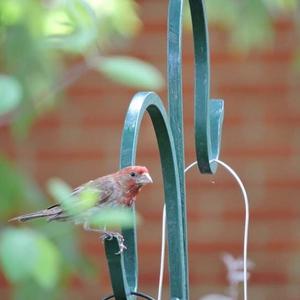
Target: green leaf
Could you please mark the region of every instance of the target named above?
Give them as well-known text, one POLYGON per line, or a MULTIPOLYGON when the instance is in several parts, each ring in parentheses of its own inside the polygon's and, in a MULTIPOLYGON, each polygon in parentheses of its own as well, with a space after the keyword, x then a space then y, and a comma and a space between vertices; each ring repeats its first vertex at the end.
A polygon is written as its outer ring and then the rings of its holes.
POLYGON ((238 27, 237 25, 232 34, 232 40, 234 48, 242 52, 246 52, 252 49, 258 48, 257 49, 265 47, 270 44, 274 37, 274 33, 271 22, 270 15, 269 17, 266 9, 260 0, 253 0, 251 1, 247 1, 241 5, 240 9, 239 18, 240 18, 238 27))
POLYGON ((114 56, 116 57, 104 58, 99 58, 92 60, 90 66, 106 75, 109 78, 119 83, 132 87, 148 89, 152 89, 156 90, 162 88, 164 82, 163 78, 161 74, 156 68, 149 64, 143 61, 139 60, 135 58, 123 56, 114 56))
POLYGON ((5 75, 0 75, 0 116, 9 112, 15 109, 20 103, 22 99, 22 90, 21 86, 17 80, 13 77, 5 75))
POLYGON ((60 258, 59 253, 53 244, 44 237, 34 231, 24 228, 20 229, 8 228, 3 231, 0 240, 1 241, 0 248, 0 259, 5 274, 8 279, 13 282, 18 282, 27 280, 32 277, 42 288, 51 288, 56 284, 59 273, 59 264, 60 258))
POLYGON ((60 49, 71 54, 81 54, 88 50, 88 48, 92 46, 96 39, 96 34, 92 31, 84 29, 79 29, 74 33, 67 35, 63 35, 49 38, 48 42, 49 47, 54 47, 52 48, 60 49))
POLYGON ((14 286, 13 287, 10 300, 11 299, 16 300, 38 299, 47 300, 67 299, 65 297, 61 298, 56 295, 61 292, 62 291, 58 288, 48 289, 46 290, 42 287, 37 284, 34 280, 30 279, 29 279, 19 283, 14 286))
MULTIPOLYGON (((128 208, 123 208, 111 207, 113 208, 105 207, 100 207, 95 209, 90 217, 88 222, 91 227, 97 227, 102 228, 106 226, 109 227, 115 227, 130 228, 134 226, 135 218, 134 220, 134 215, 132 210, 128 208)), ((140 222, 140 218, 137 214, 136 218, 137 222, 140 222)))
POLYGON ((141 26, 141 22, 138 16, 137 11, 138 7, 134 1, 130 0, 126 0, 94 1, 89 0, 88 2, 95 13, 98 21, 99 35, 100 41, 105 42, 113 36, 114 38, 120 36, 125 37, 129 37, 133 35, 138 32, 141 26))
POLYGON ((48 190, 50 193, 54 198, 58 202, 63 205, 66 203, 66 199, 70 198, 70 197, 72 190, 64 181, 58 178, 53 178, 49 180, 47 184, 48 190))
POLYGON ((45 18, 44 31, 45 35, 48 36, 58 36, 70 34, 74 31, 74 27, 72 23, 65 10, 59 7, 58 9, 53 9, 49 11, 45 18))
POLYGON ((48 240, 44 236, 37 236, 36 245, 39 254, 36 262, 32 271, 33 277, 39 285, 45 288, 50 288, 54 287, 57 281, 59 274, 59 266, 60 256, 58 251, 56 247, 48 240))
POLYGON ((21 203, 20 198, 21 200, 23 188, 23 178, 18 173, 10 162, 4 158, 0 157, 0 195, 1 203, 0 218, 6 218, 16 210, 18 210, 21 203))
POLYGON ((21 1, 15 0, 2 0, 0 4, 1 18, 1 23, 3 23, 5 25, 10 25, 14 24, 19 21, 23 14, 22 7, 22 3, 19 2, 21 1))
POLYGON ((61 257, 62 268, 59 274, 63 276, 71 272, 78 272, 79 269, 82 276, 89 275, 97 270, 96 266, 91 263, 87 260, 88 258, 81 253, 79 245, 79 240, 76 234, 77 227, 72 224, 68 222, 52 222, 50 227, 47 223, 40 224, 39 228, 42 232, 42 234, 50 238, 54 242, 58 249, 61 257))
POLYGON ((100 191, 94 188, 87 183, 76 195, 72 195, 72 191, 70 187, 64 182, 61 179, 55 178, 48 181, 48 187, 49 191, 56 200, 61 204, 63 208, 67 213, 69 215, 76 216, 90 208, 94 206, 98 200, 100 191))
POLYGON ((89 3, 83 0, 71 0, 73 1, 61 2, 57 9, 49 13, 47 17, 47 22, 45 22, 45 32, 49 37, 48 41, 50 46, 59 49, 75 54, 85 53, 90 48, 96 44, 98 31, 97 24, 97 18, 93 10, 90 6, 89 3))
POLYGON ((234 2, 235 1, 219 0, 209 0, 211 1, 206 1, 206 9, 208 17, 209 22, 222 25, 225 27, 235 27, 239 20, 239 9, 240 3, 234 2), (219 8, 222 7, 222 9, 219 8))
POLYGON ((3 231, 0 240, 0 257, 3 270, 6 276, 10 281, 15 282, 26 279, 31 274, 33 267, 37 260, 38 254, 38 250, 35 246, 36 242, 34 233, 30 230, 26 229, 18 229, 8 228, 3 231))
POLYGON ((32 180, 31 182, 30 176, 22 174, 16 167, 12 162, 5 158, 0 156, 0 198, 1 204, 0 215, 0 219, 7 220, 11 216, 18 211, 24 210, 37 209, 37 207, 45 205, 46 202, 44 198, 36 184, 32 180))
POLYGON ((79 201, 77 201, 78 211, 79 212, 86 210, 95 206, 98 201, 101 191, 89 186, 89 184, 87 184, 79 194, 79 201))

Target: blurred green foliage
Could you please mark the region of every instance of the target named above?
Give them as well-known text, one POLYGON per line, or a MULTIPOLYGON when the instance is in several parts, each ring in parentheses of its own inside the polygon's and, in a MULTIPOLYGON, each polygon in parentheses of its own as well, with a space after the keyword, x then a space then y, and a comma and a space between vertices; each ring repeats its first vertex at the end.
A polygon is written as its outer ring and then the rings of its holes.
MULTIPOLYGON (((251 51, 249 50, 266 48, 271 46, 275 36, 275 33, 273 23, 278 17, 283 17, 294 20, 296 28, 300 31, 300 4, 299 0, 205 0, 208 21, 212 24, 218 25, 225 29, 229 34, 229 44, 223 47, 229 46, 232 50, 244 53, 251 51)), ((191 22, 189 12, 188 1, 186 0, 185 11, 185 23, 187 28, 191 28, 191 22)))
POLYGON ((0 199, 1 203, 0 216, 1 223, 0 240, 0 265, 5 276, 14 288, 13 290, 12 299, 41 299, 42 295, 49 292, 52 296, 48 299, 55 299, 60 296, 63 290, 62 288, 72 274, 78 273, 79 267, 83 276, 91 274, 92 268, 87 259, 83 257, 78 246, 78 242, 74 225, 66 223, 61 224, 53 223, 50 225, 44 222, 33 222, 30 229, 24 226, 18 227, 8 226, 8 220, 10 216, 13 216, 21 212, 28 212, 42 208, 44 208, 49 205, 46 198, 35 183, 28 176, 24 174, 13 164, 3 157, 0 160, 0 199))
MULTIPOLYGON (((108 1, 88 0, 59 0, 47 1, 25 0, 0 0, 0 124, 11 128, 14 138, 25 137, 34 121, 42 114, 55 107, 62 98, 63 90, 72 84, 94 66, 90 62, 97 61, 96 70, 123 84, 133 86, 132 79, 136 70, 135 81, 137 87, 156 89, 162 86, 163 81, 159 72, 147 63, 134 59, 134 71, 130 63, 134 58, 125 57, 117 70, 113 58, 104 55, 109 48, 121 45, 124 40, 132 37, 140 30, 141 22, 137 14, 137 6, 133 0, 112 0, 108 1), (131 74, 129 82, 125 79, 127 71, 131 74), (147 79, 149 68, 152 72, 147 79), (106 65, 101 69, 102 61, 106 65), (147 74, 142 77, 141 72, 147 74)), ((13 287, 11 299, 64 299, 68 297, 63 295, 70 277, 78 272, 83 277, 95 273, 90 263, 80 252, 75 226, 67 223, 47 223, 40 221, 33 222, 30 229, 24 226, 18 227, 8 226, 7 219, 18 214, 29 212, 49 206, 46 196, 29 176, 0 152, 0 222, 1 226, 0 237, 0 265, 3 273, 13 287)), ((48 186, 49 192, 57 202, 62 203, 63 199, 69 199, 70 188, 63 182, 52 180, 48 186)), ((94 194, 86 191, 81 197, 81 210, 95 202, 94 194)), ((132 216, 127 213, 120 212, 121 225, 127 225, 132 216)), ((113 213, 105 214, 108 225, 117 225, 108 223, 113 213)), ((96 226, 104 225, 101 220, 96 226)))
POLYGON ((43 288, 53 288, 57 282, 59 271, 59 265, 60 255, 56 247, 51 241, 35 231, 25 228, 20 229, 8 228, 1 234, 0 255, 1 261, 5 274, 9 280, 16 283, 24 280, 30 277, 43 288))
POLYGON ((111 57, 102 59, 98 58, 91 62, 94 69, 104 73, 107 77, 112 79, 121 84, 125 84, 129 86, 139 88, 143 88, 147 87, 149 89, 154 90, 162 87, 164 82, 163 78, 158 70, 152 66, 135 58, 133 58, 122 56, 115 57, 111 57), (140 80, 136 81, 137 76, 140 80))
POLYGON ((20 85, 18 81, 13 77, 12 77, 5 75, 0 75, 0 99, 2 100, 0 103, 0 115, 6 114, 7 113, 13 110, 20 104, 22 97, 22 90, 20 85))
MULTIPOLYGON (((132 213, 132 210, 124 207, 108 207, 104 208, 95 208, 92 215, 89 218, 88 223, 90 228, 102 228, 107 225, 109 228, 119 228, 120 226, 123 228, 131 228, 135 223, 132 213)), ((141 220, 140 216, 136 213, 136 224, 138 225, 141 220)))
MULTIPOLYGON (((138 8, 134 0, 49 0, 45 1, 27 0, 0 0, 0 126, 11 126, 14 138, 25 137, 32 124, 41 114, 53 109, 62 98, 64 89, 71 85, 90 69, 97 71, 118 83, 133 87, 153 90, 162 88, 164 81, 159 71, 147 63, 131 57, 107 56, 108 49, 119 47, 123 41, 138 33, 142 25, 137 13, 138 8)), ((27 170, 22 170, 8 159, 0 150, 0 226, 0 262, 3 273, 13 287, 11 298, 16 300, 55 299, 68 299, 64 293, 70 277, 80 271, 81 276, 89 276, 95 272, 85 257, 80 253, 77 235, 73 225, 66 223, 54 223, 49 224, 37 221, 32 224, 31 228, 7 226, 9 217, 46 207, 48 203, 47 198, 34 181, 30 177, 27 170)), ((274 36, 272 22, 278 16, 283 14, 296 20, 295 24, 300 28, 298 19, 300 9, 298 0, 206 0, 209 21, 220 25, 229 31, 232 48, 245 52, 271 43, 274 36)), ((115 224, 115 211, 108 210, 91 220, 92 226, 101 226, 106 223, 112 226, 130 226, 131 217, 126 210, 117 212, 121 223, 115 224)), ((69 211, 70 206, 67 201, 70 189, 65 183, 59 180, 51 180, 48 185, 49 193, 69 211)), ((95 202, 95 193, 87 189, 81 200, 86 199, 79 206, 79 211, 95 202)))
POLYGON ((59 0, 53 1, 19 0, 0 0, 0 36, 1 66, 0 82, 1 94, 0 116, 11 112, 10 119, 14 134, 25 135, 33 121, 42 113, 53 107, 59 99, 64 89, 74 82, 94 66, 89 62, 97 61, 96 70, 123 84, 146 89, 159 89, 164 84, 161 75, 155 68, 140 60, 127 57, 123 57, 121 63, 119 57, 114 64, 113 57, 105 58, 104 54, 108 48, 120 45, 124 39, 131 37, 139 31, 141 23, 137 15, 137 7, 133 0, 114 0, 106 1, 84 0, 59 0), (66 57, 80 61, 74 66, 67 63, 66 57), (147 77, 149 68, 152 72, 147 77), (119 62, 118 69, 115 64, 119 62), (145 75, 140 77, 142 71, 145 75), (127 72, 131 76, 126 76, 127 72))
POLYGON ((0 157, 0 196, 1 204, 0 215, 0 219, 5 220, 9 216, 10 216, 17 211, 20 211, 24 209, 35 209, 41 207, 42 205, 46 205, 47 201, 35 183, 17 168, 14 164, 4 157, 0 157))

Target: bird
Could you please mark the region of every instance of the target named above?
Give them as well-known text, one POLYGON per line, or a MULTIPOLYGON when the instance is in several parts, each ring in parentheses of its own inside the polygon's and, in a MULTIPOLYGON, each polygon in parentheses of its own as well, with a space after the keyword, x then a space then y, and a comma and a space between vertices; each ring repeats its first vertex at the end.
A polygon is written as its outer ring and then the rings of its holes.
POLYGON ((136 197, 143 187, 148 184, 153 182, 148 170, 145 166, 128 166, 114 173, 91 180, 84 184, 77 187, 71 192, 69 201, 67 202, 70 209, 66 210, 64 206, 60 204, 56 204, 45 209, 15 217, 8 221, 14 221, 25 222, 33 219, 44 218, 48 221, 73 221, 77 224, 79 219, 85 230, 103 232, 102 239, 115 237, 118 239, 120 246, 120 252, 127 248, 125 247, 123 236, 119 233, 110 232, 102 229, 91 228, 88 221, 89 216, 105 207, 132 207, 136 200, 136 197), (81 196, 85 192, 90 190, 97 193, 92 202, 82 205, 84 200, 81 196), (73 210, 74 207, 78 207, 81 209, 73 210))

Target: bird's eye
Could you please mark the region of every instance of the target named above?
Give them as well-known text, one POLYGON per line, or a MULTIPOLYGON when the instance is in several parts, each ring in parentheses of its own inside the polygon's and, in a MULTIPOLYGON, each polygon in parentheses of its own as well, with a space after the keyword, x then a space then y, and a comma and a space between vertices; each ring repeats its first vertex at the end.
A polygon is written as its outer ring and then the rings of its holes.
POLYGON ((131 177, 135 177, 136 175, 136 173, 135 172, 131 172, 130 175, 131 177))

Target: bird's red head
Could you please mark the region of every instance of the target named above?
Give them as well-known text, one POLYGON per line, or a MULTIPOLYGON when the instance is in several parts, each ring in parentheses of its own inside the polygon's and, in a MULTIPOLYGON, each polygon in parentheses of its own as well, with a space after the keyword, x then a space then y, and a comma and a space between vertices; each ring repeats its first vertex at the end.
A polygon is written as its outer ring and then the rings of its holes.
POLYGON ((126 179, 130 185, 137 185, 135 186, 141 187, 145 185, 153 182, 151 176, 150 178, 149 172, 147 168, 143 166, 130 166, 120 170, 119 173, 120 175, 125 176, 126 179))
POLYGON ((151 176, 150 178, 149 172, 147 168, 143 166, 130 166, 125 168, 124 168, 117 172, 116 175, 118 181, 121 185, 124 191, 124 197, 121 202, 125 204, 125 205, 130 206, 134 203, 135 200, 137 195, 143 186, 153 182, 151 176))

